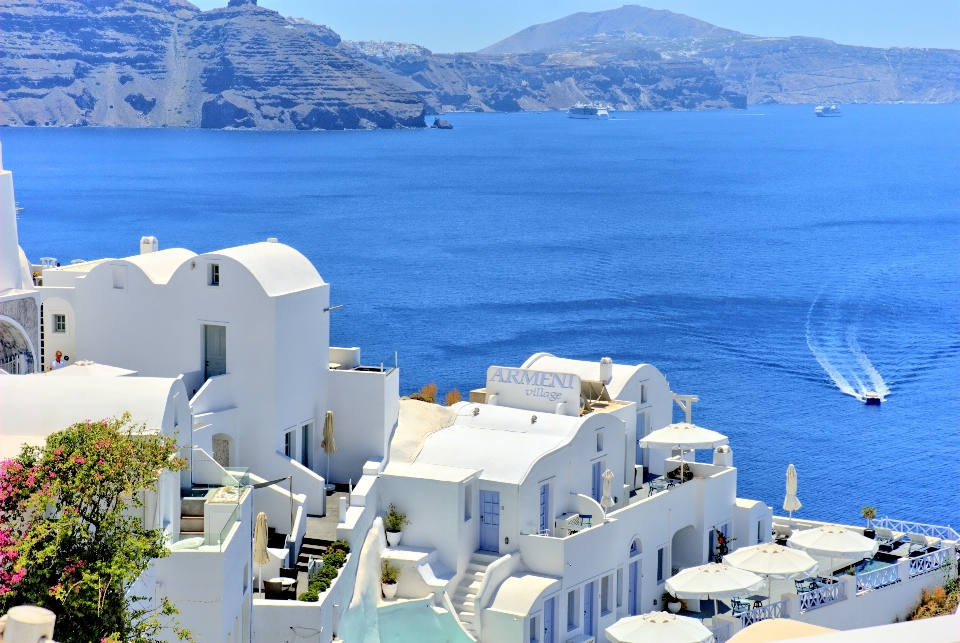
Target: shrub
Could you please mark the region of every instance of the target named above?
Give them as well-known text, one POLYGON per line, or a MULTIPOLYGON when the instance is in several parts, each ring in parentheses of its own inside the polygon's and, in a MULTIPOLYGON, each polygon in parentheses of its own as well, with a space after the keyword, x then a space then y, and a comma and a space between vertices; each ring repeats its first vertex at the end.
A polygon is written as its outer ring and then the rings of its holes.
POLYGON ((437 390, 437 385, 433 383, 429 383, 424 386, 418 391, 410 395, 410 399, 414 399, 433 404, 435 403, 437 390))
POLYGON ((382 560, 381 581, 386 584, 392 584, 396 583, 400 572, 400 568, 392 564, 387 560, 382 560))
POLYGON ((336 540, 327 548, 327 552, 339 551, 346 555, 350 550, 350 546, 346 541, 342 540, 336 540))
POLYGON ((387 515, 385 519, 385 530, 391 532, 397 532, 401 531, 404 525, 410 524, 405 514, 399 512, 394 504, 390 504, 387 515))
POLYGON ((462 397, 460 393, 456 388, 446 394, 445 401, 447 406, 451 406, 462 401, 462 397))
POLYGON ((921 602, 906 619, 909 620, 916 620, 955 613, 960 602, 960 581, 954 578, 941 587, 936 588, 931 592, 923 589, 921 602))
POLYGON ((861 514, 867 520, 868 529, 871 528, 873 519, 876 517, 877 511, 876 507, 870 506, 864 506, 861 510, 861 514))

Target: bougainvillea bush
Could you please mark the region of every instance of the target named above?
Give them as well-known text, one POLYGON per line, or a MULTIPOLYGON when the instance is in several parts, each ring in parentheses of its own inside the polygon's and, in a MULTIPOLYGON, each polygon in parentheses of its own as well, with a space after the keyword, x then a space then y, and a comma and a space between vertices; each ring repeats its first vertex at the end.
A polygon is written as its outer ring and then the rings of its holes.
POLYGON ((190 633, 176 625, 176 608, 164 598, 157 606, 138 596, 128 596, 128 591, 153 560, 169 554, 163 529, 146 529, 134 509, 144 506, 144 492, 155 489, 162 472, 184 470, 174 437, 152 433, 132 423, 128 413, 121 418, 79 423, 49 436, 43 447, 25 446, 17 458, 0 462, 0 614, 17 605, 34 603, 57 614, 56 638, 60 643, 127 642, 145 643, 158 641, 168 627, 182 640, 190 639, 190 633))

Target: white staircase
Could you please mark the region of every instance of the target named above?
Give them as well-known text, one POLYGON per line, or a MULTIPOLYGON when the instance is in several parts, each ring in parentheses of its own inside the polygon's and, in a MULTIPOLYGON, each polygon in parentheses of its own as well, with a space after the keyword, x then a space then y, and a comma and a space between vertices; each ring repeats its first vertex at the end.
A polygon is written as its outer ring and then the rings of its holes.
POLYGON ((487 567, 500 557, 496 554, 489 554, 481 552, 474 552, 463 578, 459 584, 452 599, 452 604, 463 626, 473 638, 478 640, 477 629, 479 618, 476 597, 486 573, 487 567))

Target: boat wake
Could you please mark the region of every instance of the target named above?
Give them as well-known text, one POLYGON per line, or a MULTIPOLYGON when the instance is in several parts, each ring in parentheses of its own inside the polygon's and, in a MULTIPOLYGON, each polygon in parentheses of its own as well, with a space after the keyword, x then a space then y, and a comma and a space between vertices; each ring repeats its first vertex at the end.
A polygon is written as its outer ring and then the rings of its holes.
POLYGON ((821 366, 840 391, 861 401, 866 401, 867 394, 876 393, 883 402, 890 391, 883 378, 861 347, 858 340, 859 323, 856 317, 851 320, 846 314, 848 310, 844 305, 831 306, 821 301, 819 294, 808 310, 806 322, 806 340, 809 348, 821 366))

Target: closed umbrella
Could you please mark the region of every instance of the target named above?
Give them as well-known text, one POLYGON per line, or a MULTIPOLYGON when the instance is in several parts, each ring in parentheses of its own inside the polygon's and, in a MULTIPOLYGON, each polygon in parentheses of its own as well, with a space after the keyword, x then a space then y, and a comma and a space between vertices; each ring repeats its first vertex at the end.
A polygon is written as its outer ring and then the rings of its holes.
POLYGON ((717 599, 724 599, 759 590, 764 583, 763 579, 754 573, 724 564, 708 563, 708 564, 685 569, 665 581, 667 591, 678 598, 714 600, 715 615, 717 612, 717 599))
POLYGON ((833 559, 838 558, 852 560, 859 560, 875 556, 879 546, 877 541, 863 536, 838 525, 825 525, 820 527, 794 532, 787 540, 788 546, 804 550, 809 554, 830 558, 832 574, 833 559))
POLYGON ((797 471, 792 463, 787 467, 786 478, 786 494, 783 505, 783 509, 789 512, 789 517, 792 522, 792 512, 800 509, 803 506, 797 497, 797 471))
POLYGON ((602 475, 603 482, 602 487, 602 495, 600 503, 602 507, 605 511, 614 506, 614 502, 612 498, 612 480, 614 476, 611 470, 607 469, 602 475))
POLYGON ((713 641, 713 633, 695 618, 680 616, 665 612, 652 612, 645 614, 621 619, 605 630, 606 638, 612 643, 705 643, 713 641))
POLYGON ((254 539, 253 562, 259 566, 259 571, 258 576, 261 595, 263 590, 262 566, 268 563, 270 559, 267 547, 268 532, 267 517, 264 512, 260 512, 257 516, 255 526, 254 539))
POLYGON ((325 490, 329 491, 334 489, 334 485, 330 481, 329 475, 330 459, 330 455, 337 452, 336 444, 334 438, 334 417, 333 412, 328 410, 326 413, 323 430, 323 439, 321 445, 324 452, 327 456, 327 468, 326 475, 325 490))
POLYGON ((728 438, 720 433, 689 423, 685 422, 672 424, 651 433, 640 441, 640 445, 644 447, 663 448, 679 447, 681 464, 680 473, 680 481, 683 482, 683 448, 696 449, 712 448, 728 444, 728 438))
POLYGON ((768 579, 768 598, 770 594, 769 580, 774 578, 784 580, 800 576, 808 576, 817 572, 818 564, 810 555, 803 551, 786 547, 773 543, 763 543, 753 546, 745 547, 724 556, 724 562, 731 566, 755 573, 768 579))

